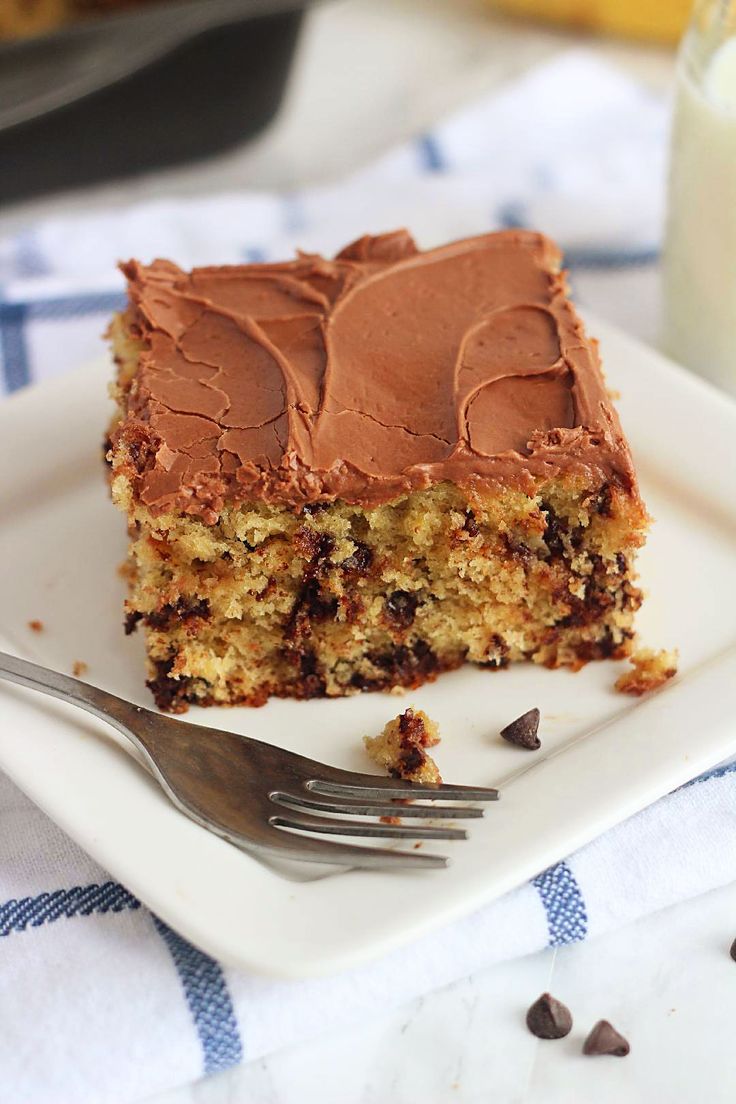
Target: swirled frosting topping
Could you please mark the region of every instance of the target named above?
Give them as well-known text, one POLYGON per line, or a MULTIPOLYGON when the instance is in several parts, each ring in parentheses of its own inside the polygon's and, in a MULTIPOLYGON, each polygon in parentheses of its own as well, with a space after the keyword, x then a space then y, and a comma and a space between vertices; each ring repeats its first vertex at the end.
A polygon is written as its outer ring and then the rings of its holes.
POLYGON ((445 480, 473 487, 508 485, 530 490, 536 481, 570 473, 594 485, 614 478, 629 489, 636 487, 629 452, 605 389, 596 351, 566 295, 558 248, 540 234, 517 230, 488 234, 420 252, 406 230, 357 240, 331 260, 306 253, 287 263, 202 268, 186 273, 168 261, 124 264, 131 306, 124 318, 140 357, 123 420, 114 437, 136 442, 135 494, 154 512, 181 510, 214 522, 225 501, 258 500, 294 506, 337 498, 372 505, 445 480))

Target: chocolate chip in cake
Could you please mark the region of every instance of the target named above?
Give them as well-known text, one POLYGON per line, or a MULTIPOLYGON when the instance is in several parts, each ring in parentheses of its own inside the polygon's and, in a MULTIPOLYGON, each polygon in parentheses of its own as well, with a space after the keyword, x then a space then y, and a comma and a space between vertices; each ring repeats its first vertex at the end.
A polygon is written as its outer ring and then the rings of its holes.
POLYGON ((605 483, 602 487, 595 501, 595 510, 598 515, 604 517, 612 517, 613 492, 610 483, 605 483))
POLYGON ((190 691, 192 680, 181 676, 172 675, 176 656, 172 656, 167 659, 156 659, 151 661, 155 672, 154 677, 147 680, 146 685, 151 690, 158 708, 165 712, 176 713, 183 713, 188 711, 189 702, 195 700, 190 691))
POLYGON ((309 699, 326 696, 326 682, 319 670, 317 658, 313 650, 307 650, 299 656, 300 681, 296 685, 295 693, 297 697, 309 699))
POLYGON ((545 517, 546 524, 543 539, 551 556, 563 556, 565 551, 563 536, 566 531, 566 521, 558 515, 550 504, 544 501, 540 505, 540 510, 545 517))
POLYGON ((132 634, 135 630, 139 621, 143 618, 143 613, 136 610, 126 612, 124 620, 124 631, 126 636, 132 634))
POLYGON ((401 590, 393 591, 386 599, 385 604, 386 612, 391 622, 399 628, 404 629, 409 628, 413 623, 419 600, 415 594, 401 590))
MULTIPOLYGON (((406 686, 415 686, 443 669, 437 657, 426 641, 420 638, 410 647, 403 645, 394 648, 387 652, 372 651, 368 653, 368 660, 386 674, 381 686, 401 685, 406 686)), ((370 688, 382 688, 376 685, 370 688)))
POLYGON ((373 557, 372 550, 365 543, 358 541, 354 541, 355 547, 354 552, 341 563, 342 570, 347 574, 360 576, 366 574, 372 565, 373 557))
POLYGON ((319 581, 311 578, 303 587, 298 600, 298 604, 310 620, 321 621, 332 619, 336 616, 338 605, 337 598, 332 595, 323 593, 319 581))
MULTIPOLYGON (((168 629, 173 625, 195 620, 207 620, 210 616, 210 607, 207 599, 200 599, 193 596, 180 596, 175 603, 169 603, 164 605, 159 609, 143 615, 145 622, 149 627, 159 631, 168 629)), ((127 624, 126 618, 126 633, 128 633, 127 624)))
POLYGON ((297 554, 311 563, 313 567, 320 564, 329 557, 335 546, 334 538, 329 533, 320 533, 306 526, 301 526, 294 534, 292 542, 297 554))
POLYGON ((583 1053, 590 1056, 608 1055, 622 1057, 629 1054, 630 1048, 628 1041, 606 1020, 600 1020, 595 1025, 584 1042, 583 1053))
POLYGON ((730 950, 730 957, 736 962, 736 940, 735 938, 731 945, 730 950))
POLYGON ((500 735, 507 741, 517 746, 530 750, 540 749, 541 743, 538 737, 538 730, 540 718, 540 712, 538 708, 533 708, 522 715, 501 730, 500 735))
POLYGON ((479 534, 480 530, 476 520, 474 512, 469 507, 466 511, 464 524, 463 528, 471 538, 476 536, 479 534))
POLYGON ((526 1021, 529 1031, 538 1038, 545 1039, 558 1039, 567 1036, 571 1030, 573 1022, 571 1014, 568 1008, 549 993, 543 993, 530 1007, 527 1012, 526 1021))

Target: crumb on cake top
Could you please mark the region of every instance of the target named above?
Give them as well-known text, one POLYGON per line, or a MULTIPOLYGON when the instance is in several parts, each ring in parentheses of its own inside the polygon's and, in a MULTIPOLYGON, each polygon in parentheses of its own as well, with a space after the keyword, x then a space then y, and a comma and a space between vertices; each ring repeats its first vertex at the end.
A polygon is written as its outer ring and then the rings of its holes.
POLYGON ((601 375, 595 343, 588 339, 566 293, 558 248, 541 234, 515 230, 483 235, 422 252, 405 230, 357 240, 332 259, 305 253, 286 263, 200 268, 186 273, 168 261, 124 264, 131 303, 124 322, 139 357, 123 420, 113 434, 113 447, 122 443, 135 496, 154 513, 182 510, 214 523, 225 502, 257 500, 292 506, 338 498, 357 504, 376 504, 446 480, 462 485, 512 485, 528 491, 536 480, 571 474, 594 486, 612 479, 636 494, 631 458, 601 375))

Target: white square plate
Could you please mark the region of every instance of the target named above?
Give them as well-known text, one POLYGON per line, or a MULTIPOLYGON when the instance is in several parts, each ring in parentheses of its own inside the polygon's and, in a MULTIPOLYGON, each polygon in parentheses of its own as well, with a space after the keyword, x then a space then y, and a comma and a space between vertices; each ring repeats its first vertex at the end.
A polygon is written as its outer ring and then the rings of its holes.
MULTIPOLYGON (((467 667, 400 699, 376 693, 338 701, 271 702, 262 709, 192 710, 186 720, 241 731, 348 769, 368 769, 361 739, 411 703, 437 719, 444 737, 436 757, 447 781, 499 785, 503 796, 482 821, 468 822, 471 839, 440 846, 453 860, 450 869, 412 873, 342 872, 318 878, 305 866, 303 879, 285 877, 201 829, 174 809, 144 770, 121 749, 111 729, 76 709, 0 683, 0 767, 111 873, 184 936, 227 963, 292 978, 333 971, 376 956, 509 890, 736 749, 736 502, 734 498, 736 405, 652 351, 595 320, 610 385, 622 392, 620 408, 655 525, 640 562, 644 586, 650 593, 638 621, 645 644, 681 649, 681 673, 667 688, 647 699, 631 700, 612 691, 621 664, 596 663, 576 674, 526 665, 495 673, 467 667), (542 710, 542 751, 534 756, 504 744, 497 735, 503 724, 535 704, 542 710)), ((147 706, 141 641, 121 635, 123 586, 114 569, 124 556, 124 522, 108 500, 101 468, 100 441, 108 413, 105 395, 109 367, 104 362, 0 404, 0 447, 2 454, 0 646, 67 673, 76 659, 89 663, 89 681, 147 706), (44 633, 30 633, 27 622, 42 619, 44 633)))

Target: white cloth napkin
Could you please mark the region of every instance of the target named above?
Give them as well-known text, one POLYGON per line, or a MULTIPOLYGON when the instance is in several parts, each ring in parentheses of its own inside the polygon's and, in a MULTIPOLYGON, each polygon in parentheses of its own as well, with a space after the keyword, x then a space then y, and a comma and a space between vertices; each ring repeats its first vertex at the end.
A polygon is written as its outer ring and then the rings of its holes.
MULTIPOLYGON (((164 926, 37 810, 7 779, 0 778, 0 1099, 17 1104, 123 1104, 264 1054, 377 1009, 397 1004, 502 959, 581 940, 736 878, 736 849, 721 844, 736 828, 736 767, 725 767, 667 797, 491 906, 375 964, 329 979, 304 983, 269 982, 224 968, 164 926)), ((494 98, 481 102, 337 185, 289 195, 246 194, 183 202, 161 200, 107 214, 47 221, 0 243, 0 376, 7 391, 56 374, 100 353, 99 335, 107 317, 123 296, 114 264, 119 257, 167 255, 183 265, 289 257, 295 247, 331 251, 364 232, 410 225, 422 246, 501 225, 532 224, 556 236, 566 249, 579 296, 646 335, 648 323, 642 273, 651 294, 659 237, 666 122, 664 106, 624 76, 578 51, 545 65, 494 98)))
POLYGON ((544 230, 564 246, 576 297, 639 336, 655 339, 654 273, 661 227, 667 119, 666 105, 625 76, 584 51, 573 51, 535 70, 499 94, 479 102, 346 179, 329 186, 285 194, 247 193, 184 201, 163 199, 93 215, 56 218, 34 225, 0 243, 0 387, 11 390, 64 371, 101 354, 100 336, 111 311, 121 303, 123 281, 115 266, 119 259, 169 257, 182 266, 288 258, 296 247, 330 253, 363 233, 408 225, 422 247, 504 226, 524 225, 544 230))

